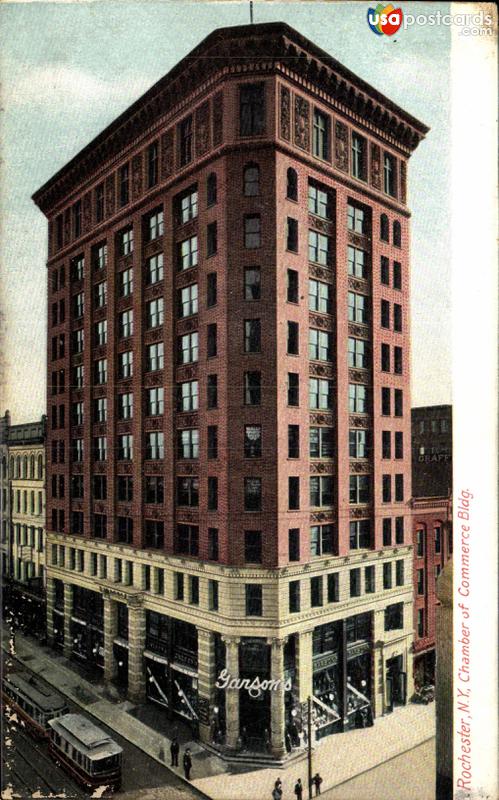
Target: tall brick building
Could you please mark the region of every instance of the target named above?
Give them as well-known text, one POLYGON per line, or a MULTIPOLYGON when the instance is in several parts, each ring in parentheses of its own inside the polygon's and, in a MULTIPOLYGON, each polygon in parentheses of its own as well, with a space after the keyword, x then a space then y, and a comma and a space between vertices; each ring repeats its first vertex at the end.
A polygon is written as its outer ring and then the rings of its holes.
POLYGON ((409 355, 409 211, 406 204, 408 159, 428 129, 286 24, 273 23, 216 30, 33 195, 49 223, 48 440, 48 634, 56 647, 125 686, 132 701, 152 700, 199 726, 200 737, 228 749, 270 750, 277 759, 299 743, 307 697, 312 696, 317 737, 365 724, 404 702, 412 690, 412 571, 409 355), (214 686, 223 668, 234 678, 278 679, 278 688, 254 698, 245 690, 214 686))

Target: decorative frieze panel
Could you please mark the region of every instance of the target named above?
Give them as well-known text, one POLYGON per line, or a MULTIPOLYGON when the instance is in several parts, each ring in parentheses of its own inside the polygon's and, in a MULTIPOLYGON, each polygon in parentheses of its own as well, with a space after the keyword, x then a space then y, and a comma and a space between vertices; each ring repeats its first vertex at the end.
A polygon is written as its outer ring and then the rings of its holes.
POLYGON ((118 503, 116 507, 116 515, 119 516, 126 516, 128 517, 132 515, 132 509, 130 505, 127 505, 118 503))
POLYGON ((335 473, 334 464, 333 462, 318 462, 310 461, 310 472, 313 474, 326 474, 331 475, 335 473))
POLYGON ((332 282, 332 271, 324 267, 314 264, 309 264, 309 273, 311 277, 328 282, 332 282))
POLYGON ((153 418, 146 418, 143 424, 143 428, 145 432, 162 430, 164 424, 163 417, 157 417, 153 418))
POLYGON ((370 293, 370 287, 368 281, 362 280, 356 278, 350 277, 348 279, 348 285, 349 289, 350 289, 364 293, 370 293))
POLYGON ((131 379, 127 379, 125 380, 118 380, 117 385, 117 389, 121 392, 128 392, 132 390, 132 381, 131 379))
POLYGON ((162 519, 164 514, 162 506, 150 505, 146 505, 144 508, 144 517, 148 519, 162 519))
POLYGON ((310 514, 310 522, 312 523, 316 522, 317 523, 334 523, 334 516, 331 510, 326 512, 315 512, 310 514))
POLYGON ((132 475, 134 470, 133 471, 133 466, 135 466, 131 463, 125 462, 119 462, 117 468, 117 474, 120 475, 132 475))
POLYGON ((81 462, 73 462, 71 466, 72 473, 75 474, 82 474, 83 472, 83 463, 81 462))
POLYGON ((105 194, 106 216, 108 217, 114 214, 115 208, 115 178, 114 174, 112 174, 106 178, 105 187, 105 194))
POLYGON ((328 364, 315 363, 311 362, 309 366, 309 371, 311 376, 320 378, 324 378, 333 379, 335 373, 332 365, 328 364))
POLYGON ((364 384, 367 385, 370 383, 370 379, 369 374, 367 370, 349 369, 349 379, 351 382, 364 384))
POLYGON ((150 388, 163 385, 163 371, 162 370, 152 373, 148 373, 144 375, 143 382, 145 388, 150 388))
POLYGON ((163 282, 161 281, 150 286, 145 289, 144 296, 144 301, 147 302, 154 299, 163 296, 164 290, 163 282))
POLYGON ((178 335, 182 335, 198 329, 199 324, 197 315, 187 319, 183 319, 178 321, 176 327, 176 331, 178 335))
POLYGON ((332 331, 334 330, 334 320, 330 315, 326 316, 319 315, 312 312, 310 312, 309 317, 309 322, 312 327, 318 328, 323 330, 332 331))
POLYGON ((180 413, 176 419, 176 424, 177 428, 194 428, 198 426, 198 414, 186 414, 180 413))
POLYGON ((105 462, 94 462, 93 465, 92 469, 94 474, 105 474, 107 470, 107 466, 105 462))
POLYGON ((105 423, 95 423, 93 426, 92 430, 93 436, 105 436, 107 433, 107 424, 105 423))
POLYGON ((218 92, 213 98, 213 145, 217 146, 221 144, 223 140, 223 92, 218 92))
POLYGON ((150 330, 144 331, 144 344, 147 345, 153 344, 159 341, 163 341, 163 331, 161 327, 150 330))
POLYGON ((366 429, 370 427, 370 421, 368 416, 364 416, 350 415, 349 418, 349 426, 355 428, 364 428, 366 429))
POLYGON ((354 323, 348 323, 348 331, 349 335, 358 338, 369 339, 369 329, 367 325, 365 325, 354 323))
POLYGON ((197 523, 199 520, 199 512, 196 510, 181 508, 177 507, 176 512, 177 521, 180 523, 197 523))
POLYGON ((334 162, 336 167, 344 172, 348 172, 349 166, 348 141, 348 129, 346 125, 338 120, 336 120, 335 127, 335 157, 334 162))
POLYGON ((372 509, 369 505, 364 507, 353 507, 349 509, 349 515, 350 519, 357 519, 369 517, 372 513, 372 509))
POLYGON ((334 226, 332 222, 327 220, 322 219, 313 214, 309 213, 308 218, 308 223, 309 227, 319 231, 327 235, 334 235, 334 226))
POLYGON ((310 151, 310 105, 308 101, 299 96, 295 96, 295 113, 294 136, 294 141, 297 146, 306 151, 310 151))
POLYGON ((196 109, 195 118, 195 131, 196 151, 198 157, 206 153, 210 148, 210 106, 209 101, 207 101, 196 109))
POLYGON ((116 427, 116 434, 119 435, 129 434, 132 433, 133 428, 131 420, 121 421, 117 422, 116 427))
POLYGON ((147 258, 151 256, 155 255, 161 252, 163 248, 163 242, 162 237, 158 237, 152 241, 144 244, 143 251, 143 256, 147 258))
POLYGON ((179 366, 177 369, 177 382, 193 380, 196 379, 198 374, 197 365, 190 366, 179 366))
POLYGON ((370 238, 361 234, 352 231, 348 231, 348 243, 365 250, 370 250, 370 238))
POLYGON ((165 180, 173 174, 174 166, 174 129, 172 127, 162 135, 161 140, 161 179, 165 180))
POLYGON ((139 153, 133 157, 132 162, 132 199, 135 200, 139 198, 142 193, 143 174, 142 153, 139 153))
POLYGON ((144 463, 144 474, 151 475, 162 475, 164 472, 164 466, 163 461, 149 461, 144 463))
POLYGON ((175 229, 174 234, 174 238, 175 242, 180 242, 198 233, 198 220, 199 219, 195 218, 184 223, 175 229))
POLYGON ((334 426, 334 419, 332 414, 318 413, 310 413, 310 425, 319 425, 334 426))
POLYGON ((371 466, 369 462, 354 461, 350 461, 350 472, 357 474, 369 474, 371 471, 371 466))
POLYGON ((372 186, 380 191, 382 186, 381 173, 381 151, 379 145, 371 143, 370 152, 370 181, 372 186))
POLYGON ((283 139, 290 142, 291 136, 291 109, 290 90, 284 86, 280 86, 280 134, 283 139))

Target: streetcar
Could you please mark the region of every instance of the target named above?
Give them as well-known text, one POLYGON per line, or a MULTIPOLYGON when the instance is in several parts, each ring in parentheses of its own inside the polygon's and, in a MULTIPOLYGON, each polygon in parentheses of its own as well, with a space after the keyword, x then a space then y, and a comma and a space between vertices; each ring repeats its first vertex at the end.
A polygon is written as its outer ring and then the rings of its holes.
POLYGON ((51 732, 49 748, 52 756, 72 777, 75 781, 86 788, 93 788, 105 786, 112 790, 119 789, 121 782, 122 748, 106 733, 85 717, 79 714, 69 713, 49 721, 51 732))
POLYGON ((29 733, 38 739, 50 738, 49 721, 65 714, 69 711, 67 704, 64 698, 45 683, 41 681, 34 675, 26 671, 12 672, 3 678, 2 687, 2 698, 5 704, 15 711, 24 722, 29 733))

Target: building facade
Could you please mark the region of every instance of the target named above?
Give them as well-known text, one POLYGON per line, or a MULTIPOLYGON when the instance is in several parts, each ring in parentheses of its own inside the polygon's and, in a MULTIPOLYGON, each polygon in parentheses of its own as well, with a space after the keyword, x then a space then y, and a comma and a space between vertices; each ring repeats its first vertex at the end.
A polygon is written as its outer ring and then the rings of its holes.
POLYGON ((416 685, 435 684, 435 674, 436 607, 438 603, 436 584, 438 577, 452 556, 452 407, 448 405, 412 408, 412 460, 414 560, 414 678, 416 685))
POLYGON ((8 512, 2 520, 2 557, 2 574, 4 582, 4 606, 13 611, 18 622, 31 631, 45 631, 45 587, 46 583, 45 560, 45 450, 46 420, 43 415, 39 422, 5 426, 6 453, 8 476, 8 512))
POLYGON ((10 506, 9 473, 8 438, 8 431, 10 424, 10 415, 8 409, 0 419, 0 544, 2 564, 2 576, 8 575, 8 550, 10 523, 10 506))
POLYGON ((48 437, 48 635, 63 652, 125 687, 133 702, 149 699, 192 722, 203 739, 233 752, 242 746, 280 758, 300 743, 307 698, 312 697, 316 737, 363 725, 403 704, 412 692, 413 629, 410 436, 409 217, 407 198, 407 160, 428 129, 287 25, 275 23, 216 30, 33 196, 49 224, 48 437), (234 681, 275 681, 256 697, 234 681), (227 686, 217 679, 224 669, 234 682, 227 686))

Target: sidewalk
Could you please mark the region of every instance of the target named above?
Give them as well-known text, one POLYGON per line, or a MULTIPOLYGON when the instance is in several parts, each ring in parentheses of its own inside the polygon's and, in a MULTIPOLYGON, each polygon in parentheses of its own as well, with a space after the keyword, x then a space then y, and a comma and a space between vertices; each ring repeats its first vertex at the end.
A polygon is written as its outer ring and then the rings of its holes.
MULTIPOLYGON (((315 749, 313 755, 313 774, 318 771, 323 778, 322 792, 366 771, 417 746, 435 735, 435 704, 426 706, 409 704, 384 717, 376 719, 373 727, 327 737, 315 749)), ((166 734, 171 723, 164 722, 164 715, 159 715, 161 731, 155 730, 136 717, 151 718, 126 700, 114 702, 107 699, 104 686, 90 683, 78 674, 63 657, 17 633, 16 638, 16 657, 65 695, 157 761, 168 767, 170 740, 166 734)), ((189 741, 193 759, 193 779, 190 783, 206 795, 217 800, 268 800, 277 777, 283 782, 283 798, 293 798, 295 781, 300 777, 305 788, 307 784, 307 755, 282 768, 257 768, 227 762, 206 750, 196 742, 189 741)), ((3 638, 3 648, 8 650, 8 642, 3 638)), ((181 770, 171 770, 180 776, 181 770)))

